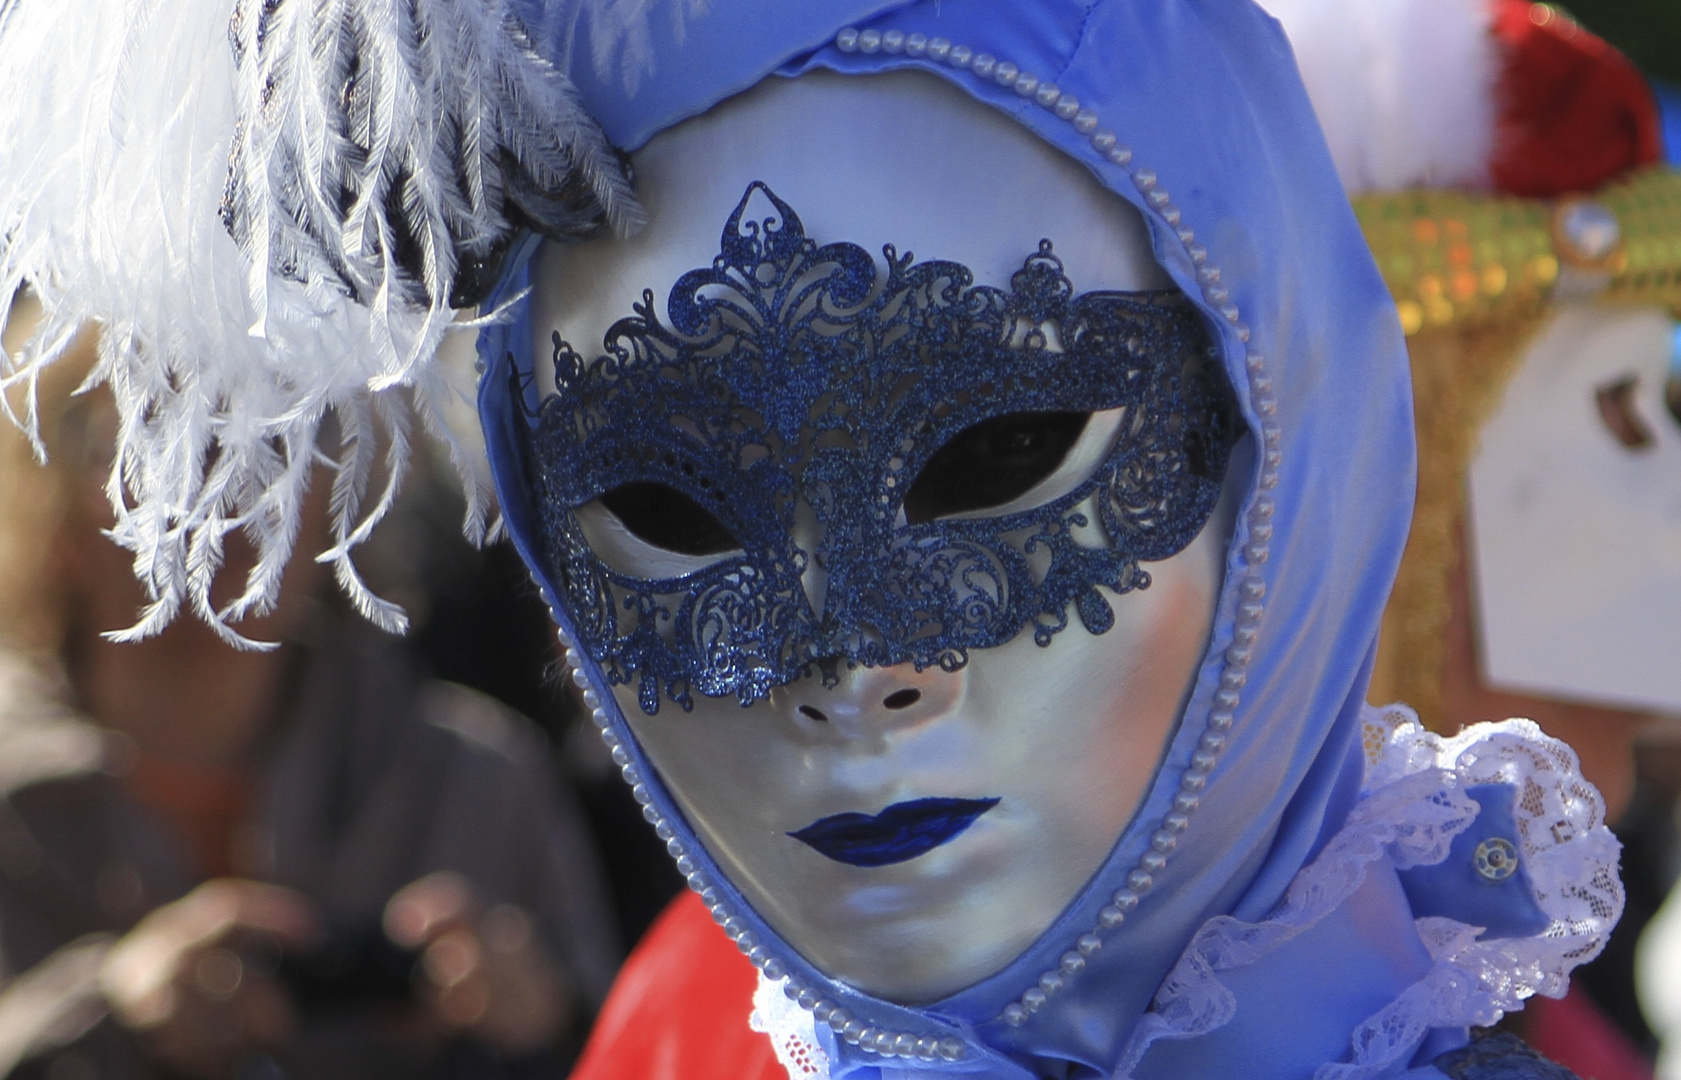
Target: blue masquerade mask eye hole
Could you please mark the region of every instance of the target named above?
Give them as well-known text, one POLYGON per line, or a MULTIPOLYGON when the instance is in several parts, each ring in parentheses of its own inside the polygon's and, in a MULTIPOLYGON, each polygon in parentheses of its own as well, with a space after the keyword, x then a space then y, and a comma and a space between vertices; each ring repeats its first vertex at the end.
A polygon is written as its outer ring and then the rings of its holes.
POLYGON ((959 432, 930 458, 912 484, 903 504, 907 523, 916 524, 947 516, 1001 506, 1023 495, 1055 473, 1086 427, 1090 414, 1084 412, 1036 411, 1006 414, 973 425, 959 432))
POLYGON ((683 555, 704 556, 720 554, 741 549, 743 545, 723 523, 688 496, 664 484, 655 482, 631 482, 619 486, 600 496, 600 501, 633 535, 651 545, 683 555))

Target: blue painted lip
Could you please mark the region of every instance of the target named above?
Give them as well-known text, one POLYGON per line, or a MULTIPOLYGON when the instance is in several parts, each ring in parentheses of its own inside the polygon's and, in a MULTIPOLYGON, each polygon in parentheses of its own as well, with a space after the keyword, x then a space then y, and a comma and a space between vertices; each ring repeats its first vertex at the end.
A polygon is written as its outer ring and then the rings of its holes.
POLYGON ((892 804, 876 815, 848 812, 825 817, 789 835, 827 857, 853 866, 870 867, 889 865, 914 859, 955 838, 1001 801, 997 797, 980 799, 924 798, 892 804))

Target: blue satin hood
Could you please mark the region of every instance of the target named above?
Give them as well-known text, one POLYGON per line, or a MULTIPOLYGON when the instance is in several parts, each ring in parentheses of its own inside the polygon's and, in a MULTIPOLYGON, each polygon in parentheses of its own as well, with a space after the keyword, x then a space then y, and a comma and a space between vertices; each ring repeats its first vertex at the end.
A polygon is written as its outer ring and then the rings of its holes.
MULTIPOLYGON (((763 969, 785 975, 875 1028, 962 1045, 954 1060, 888 1059, 836 1041, 836 1076, 920 1075, 919 1071, 1018 1078, 1110 1076, 1158 986, 1199 926, 1217 914, 1260 920, 1354 804, 1361 779, 1360 715, 1377 628, 1410 520, 1415 469, 1409 383, 1401 328, 1334 171, 1282 31, 1248 0, 827 0, 717 0, 683 20, 662 9, 638 33, 606 33, 608 4, 532 2, 531 21, 611 138, 625 150, 765 78, 825 68, 847 73, 924 68, 1011 117, 1071 157, 1145 215, 1157 260, 1200 307, 1217 338, 1251 436, 1250 485, 1229 551, 1214 632, 1193 693, 1152 788, 1103 868, 1037 943, 1001 972, 935 1006, 911 1009, 879 1001, 825 977, 782 943, 719 873, 640 753, 598 672, 587 673, 651 818, 664 822, 692 883, 713 897, 763 969), (1136 907, 1044 1007, 1016 1026, 1000 1018, 1069 953, 1141 867, 1155 867, 1136 907), (890 34, 943 37, 1056 86, 1080 108, 1066 118, 997 78, 878 44, 890 34), (1198 797, 1188 825, 1164 843, 1161 832, 1182 793, 1198 797), (857 39, 835 37, 846 26, 873 33, 857 39)), ((481 410, 508 530, 541 581, 564 635, 574 626, 545 567, 520 453, 525 410, 534 406, 529 327, 516 307, 514 321, 483 332, 481 410)), ((1326 1057, 1304 1042, 1302 1076, 1326 1057)))

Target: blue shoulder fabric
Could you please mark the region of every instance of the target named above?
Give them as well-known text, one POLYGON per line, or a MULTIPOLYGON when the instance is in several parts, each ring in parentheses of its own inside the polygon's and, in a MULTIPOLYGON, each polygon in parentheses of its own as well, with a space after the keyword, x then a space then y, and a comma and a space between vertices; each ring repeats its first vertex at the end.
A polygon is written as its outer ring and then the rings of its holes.
POLYGON ((1551 921, 1538 905, 1528 870, 1518 856, 1518 831, 1512 808, 1517 792, 1511 784, 1484 784, 1468 787, 1465 792, 1482 807, 1474 822, 1453 839, 1449 855, 1440 864, 1412 868, 1399 873, 1415 917, 1441 916, 1485 928, 1485 939, 1533 936, 1545 931, 1551 921))

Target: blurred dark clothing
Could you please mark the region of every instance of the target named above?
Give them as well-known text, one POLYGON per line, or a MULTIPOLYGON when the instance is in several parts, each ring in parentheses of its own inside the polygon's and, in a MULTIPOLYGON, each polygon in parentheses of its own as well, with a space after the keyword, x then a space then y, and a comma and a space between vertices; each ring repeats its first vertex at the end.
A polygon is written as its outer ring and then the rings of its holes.
POLYGON ((1572 980, 1649 1061, 1656 1058, 1659 1042, 1644 1020, 1636 990, 1635 968, 1638 941, 1663 903, 1674 880, 1670 863, 1676 838, 1674 815, 1676 795, 1671 784, 1655 783, 1651 768, 1654 751, 1649 747, 1637 749, 1638 778, 1630 808, 1612 828, 1622 844, 1620 871, 1626 898, 1624 913, 1601 955, 1572 974, 1572 980))
MULTIPOLYGON (((663 842, 655 835, 569 685, 562 680, 556 653, 555 625, 529 570, 510 542, 505 540, 475 552, 460 544, 453 548, 453 563, 429 573, 429 617, 418 629, 413 642, 437 677, 464 684, 497 698, 544 729, 557 749, 557 768, 576 793, 597 844, 622 941, 632 946, 685 886, 663 842)), ((449 530, 435 527, 428 535, 449 537, 449 530)))
MULTIPOLYGON (((426 874, 447 869, 463 875, 485 903, 517 903, 531 914, 553 958, 590 1011, 600 1004, 615 969, 618 947, 599 869, 580 813, 569 794, 557 787, 542 738, 522 718, 472 690, 419 677, 399 643, 364 627, 325 618, 296 649, 298 673, 289 703, 266 742, 251 795, 251 828, 236 840, 236 872, 297 889, 318 904, 329 926, 374 935, 391 894, 426 874)), ((123 777, 134 755, 125 738, 103 731, 64 707, 61 689, 14 658, 0 659, 0 1073, 58 1080, 152 1076, 131 1036, 107 1019, 96 976, 105 948, 149 910, 182 896, 205 877, 201 859, 128 796, 123 777)), ((310 1010, 305 1002, 296 1053, 280 1064, 260 1063, 253 1075, 314 1079, 534 1075, 530 1063, 501 1067, 482 1047, 418 1045, 387 1003, 310 1010)))

